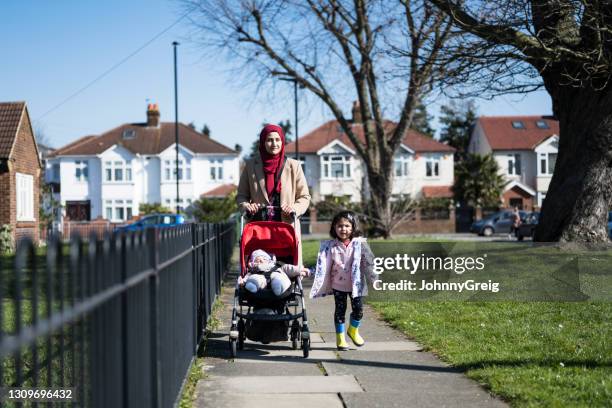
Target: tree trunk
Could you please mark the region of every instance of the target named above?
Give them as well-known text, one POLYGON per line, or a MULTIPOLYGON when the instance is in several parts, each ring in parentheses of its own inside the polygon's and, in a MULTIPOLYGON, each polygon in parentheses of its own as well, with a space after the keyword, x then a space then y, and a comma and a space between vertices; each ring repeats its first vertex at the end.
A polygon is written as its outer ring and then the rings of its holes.
POLYGON ((373 217, 372 218, 375 223, 376 230, 386 239, 391 238, 391 224, 392 218, 390 200, 391 185, 390 178, 386 177, 382 174, 370 171, 368 171, 368 180, 371 193, 373 217))
POLYGON ((560 137, 558 155, 555 170, 543 206, 540 220, 533 240, 544 242, 563 241, 561 242, 598 243, 609 242, 607 231, 607 215, 612 206, 612 91, 607 86, 602 92, 591 89, 563 87, 548 85, 545 77, 545 82, 553 100, 553 110, 560 123, 560 137))

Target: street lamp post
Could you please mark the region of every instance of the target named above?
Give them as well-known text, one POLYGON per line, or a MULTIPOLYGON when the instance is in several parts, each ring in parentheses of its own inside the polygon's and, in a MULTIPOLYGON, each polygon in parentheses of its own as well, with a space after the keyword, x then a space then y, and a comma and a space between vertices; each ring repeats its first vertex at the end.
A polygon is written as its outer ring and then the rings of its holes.
POLYGON ((178 115, 178 91, 177 68, 177 47, 179 43, 175 41, 172 43, 174 54, 174 82, 175 104, 175 138, 176 160, 175 166, 176 188, 176 213, 178 214, 180 211, 179 201, 180 197, 179 186, 179 138, 178 115))

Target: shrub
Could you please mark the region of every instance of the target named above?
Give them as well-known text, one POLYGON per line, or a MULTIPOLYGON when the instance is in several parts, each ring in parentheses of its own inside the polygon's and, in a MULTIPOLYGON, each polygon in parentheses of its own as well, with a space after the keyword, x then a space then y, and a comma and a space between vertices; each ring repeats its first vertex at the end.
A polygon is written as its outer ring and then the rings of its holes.
POLYGON ((3 255, 12 253, 14 249, 14 243, 11 231, 10 225, 5 224, 0 227, 0 255, 3 255))

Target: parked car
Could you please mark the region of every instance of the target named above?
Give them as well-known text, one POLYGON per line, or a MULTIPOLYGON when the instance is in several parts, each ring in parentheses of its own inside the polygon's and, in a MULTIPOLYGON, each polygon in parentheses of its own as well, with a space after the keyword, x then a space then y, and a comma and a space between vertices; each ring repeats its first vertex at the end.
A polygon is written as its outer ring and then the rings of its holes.
POLYGON ((150 227, 169 227, 179 225, 185 223, 185 218, 183 215, 171 214, 151 214, 141 218, 137 221, 130 224, 123 225, 115 229, 115 231, 135 231, 144 229, 150 227))
POLYGON ((610 239, 612 239, 612 211, 610 211, 608 215, 608 231, 610 239))
MULTIPOLYGON (((470 228, 470 232, 475 233, 479 235, 490 236, 496 233, 510 233, 511 227, 513 223, 513 212, 510 210, 503 210, 505 211, 500 211, 473 223, 470 228)), ((524 211, 519 211, 521 219, 524 219, 526 212, 524 211)))
POLYGON ((538 225, 540 213, 538 212, 531 212, 526 215, 518 229, 516 233, 517 239, 521 241, 526 237, 533 237, 536 226, 538 225))

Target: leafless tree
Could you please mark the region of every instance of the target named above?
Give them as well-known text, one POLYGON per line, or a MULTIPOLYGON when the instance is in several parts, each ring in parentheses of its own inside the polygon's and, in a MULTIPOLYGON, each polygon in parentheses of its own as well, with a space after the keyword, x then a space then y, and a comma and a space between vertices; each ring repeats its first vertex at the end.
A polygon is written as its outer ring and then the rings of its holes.
POLYGON ((452 44, 460 56, 452 64, 460 74, 446 80, 451 85, 461 82, 469 87, 479 83, 487 93, 524 92, 543 86, 552 98, 553 112, 560 123, 560 140, 556 167, 542 209, 542 215, 534 238, 539 241, 607 242, 606 215, 612 203, 612 1, 608 0, 519 0, 470 1, 430 0, 451 17, 455 24, 467 33, 452 44))
POLYGON ((292 78, 327 106, 365 163, 371 194, 374 216, 383 235, 388 236, 397 218, 392 215, 391 192, 393 157, 413 119, 415 108, 448 70, 440 61, 445 41, 452 35, 450 20, 447 16, 425 0, 225 0, 182 0, 185 7, 193 9, 191 21, 195 29, 194 38, 217 55, 221 52, 237 64, 238 72, 263 84, 272 83, 276 77, 292 78), (361 123, 356 123, 345 115, 354 100, 358 100, 361 123), (356 129, 361 126, 365 137, 359 138, 356 129))

